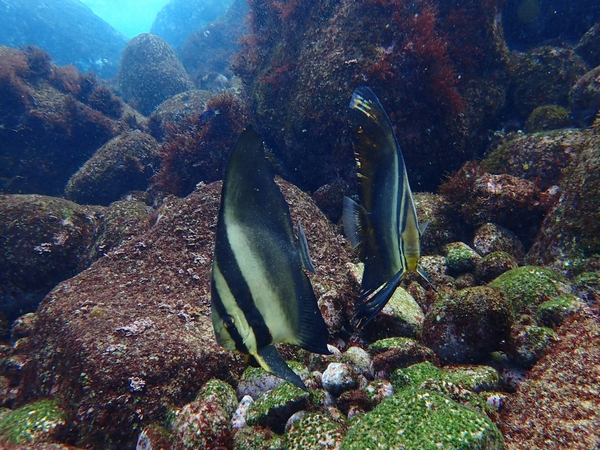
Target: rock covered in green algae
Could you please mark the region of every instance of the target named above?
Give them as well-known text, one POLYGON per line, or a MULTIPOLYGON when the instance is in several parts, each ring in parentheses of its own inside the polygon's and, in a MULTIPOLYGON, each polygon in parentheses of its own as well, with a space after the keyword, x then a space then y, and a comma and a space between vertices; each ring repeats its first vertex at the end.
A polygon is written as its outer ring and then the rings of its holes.
POLYGON ((507 337, 514 314, 512 304, 498 289, 482 286, 478 286, 461 290, 437 301, 427 314, 421 336, 422 342, 433 350, 442 362, 476 362, 482 359, 489 353, 497 349, 502 340, 507 337))
POLYGON ((137 190, 144 191, 148 188, 148 179, 158 171, 160 163, 158 142, 151 136, 138 130, 125 132, 106 143, 70 178, 65 188, 65 194, 67 198, 81 204, 93 204, 108 205, 112 202, 118 200, 126 193, 137 190))
POLYGON ((21 407, 10 412, 0 418, 0 443, 11 444, 39 444, 45 442, 51 442, 59 437, 61 433, 66 430, 67 422, 65 413, 57 404, 54 400, 44 399, 21 407))
POLYGON ((473 271, 477 263, 482 257, 474 250, 466 244, 462 242, 456 242, 449 244, 445 247, 447 264, 450 269, 457 273, 460 273, 473 271))
POLYGON ((569 316, 580 310, 582 308, 583 304, 580 298, 571 294, 565 294, 540 304, 537 310, 536 315, 542 325, 549 327, 555 327, 561 324, 569 316))
POLYGON ((375 353, 372 364, 372 368, 377 377, 386 378, 396 369, 410 366, 414 364, 426 361, 437 362, 437 358, 434 352, 429 348, 420 344, 417 340, 409 338, 399 337, 388 338, 377 341, 369 346, 369 350, 375 353))
POLYGON ((343 427, 326 415, 315 413, 310 413, 305 415, 300 419, 294 422, 290 429, 285 436, 286 448, 290 450, 316 450, 339 449, 343 438, 343 427))
POLYGON ((303 390, 295 386, 288 382, 285 382, 278 387, 268 392, 250 405, 246 419, 249 426, 257 425, 266 426, 276 431, 282 432, 286 422, 292 414, 305 408, 309 403, 310 397, 310 393, 303 390))
POLYGON ((231 424, 231 417, 237 406, 237 401, 234 389, 222 380, 213 379, 205 384, 195 400, 174 413, 174 417, 171 422, 171 429, 174 439, 174 449, 179 449, 231 447, 233 443, 233 432, 231 424))
POLYGON ((543 302, 564 293, 568 293, 570 289, 562 275, 552 269, 536 266, 524 266, 516 268, 504 273, 491 282, 489 286, 500 290, 512 304, 517 314, 535 309, 543 302))
POLYGON ((548 350, 550 345, 558 340, 555 332, 550 328, 537 326, 528 316, 523 316, 519 323, 514 324, 510 331, 508 342, 508 348, 507 352, 510 358, 517 364, 528 369, 532 367, 548 350))
POLYGON ((571 123, 568 112, 564 107, 556 105, 543 105, 534 109, 527 119, 524 127, 525 133, 533 133, 543 131, 565 128, 572 124, 571 123))
POLYGON ((402 390, 392 397, 385 400, 372 411, 356 418, 354 424, 350 426, 340 449, 346 450, 355 449, 404 448, 408 450, 425 450, 442 448, 491 450, 504 448, 504 442, 501 434, 493 422, 483 414, 455 402, 445 395, 438 393, 409 388, 402 390))
POLYGON ((263 427, 245 427, 236 432, 234 439, 234 444, 233 448, 236 450, 281 450, 285 447, 283 446, 284 438, 263 427))
POLYGON ((508 253, 500 251, 496 251, 488 254, 478 261, 475 268, 475 273, 478 279, 483 283, 487 283, 493 280, 503 273, 515 268, 518 267, 518 263, 514 257, 508 253))

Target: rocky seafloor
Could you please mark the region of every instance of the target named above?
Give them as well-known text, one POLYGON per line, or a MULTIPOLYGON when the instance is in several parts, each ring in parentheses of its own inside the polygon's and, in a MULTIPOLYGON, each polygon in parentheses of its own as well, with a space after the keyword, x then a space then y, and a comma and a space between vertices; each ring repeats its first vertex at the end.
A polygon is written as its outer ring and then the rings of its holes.
MULTIPOLYGON (((248 449, 404 448, 409 449, 591 449, 600 447, 600 134, 600 85, 595 48, 600 29, 594 26, 573 46, 541 46, 527 52, 508 51, 497 27, 481 34, 487 54, 464 75, 465 85, 433 86, 442 79, 428 78, 422 87, 444 97, 436 116, 445 127, 430 154, 424 149, 437 138, 427 122, 422 130, 399 110, 394 94, 407 101, 415 73, 393 67, 400 52, 415 67, 428 60, 422 49, 371 47, 356 35, 352 42, 371 50, 341 55, 349 44, 336 38, 358 30, 346 28, 362 7, 340 0, 317 10, 297 4, 250 1, 251 32, 234 66, 240 79, 212 92, 199 90, 166 43, 149 34, 132 41, 113 90, 92 76, 52 64, 48 55, 32 47, 22 51, 0 47, 0 188, 0 447, 19 449, 248 449), (244 362, 243 356, 220 348, 214 338, 210 314, 210 270, 224 163, 238 135, 248 122, 260 129, 293 220, 303 224, 316 272, 309 276, 329 333, 330 357, 281 344, 280 352, 309 388, 306 392, 244 362), (394 123, 407 159, 419 220, 429 223, 422 237, 422 265, 432 285, 411 274, 377 318, 357 332, 350 324, 363 270, 339 223, 342 197, 353 193, 349 139, 343 129, 345 104, 357 82, 374 84, 394 123), (312 22, 304 23, 307 35, 298 34, 299 21, 278 40, 265 26, 322 14, 334 39, 319 41, 312 22), (284 51, 295 53, 301 67, 282 69, 284 51), (325 80, 313 105, 305 104, 320 75, 325 80), (220 114, 207 120, 198 113, 218 109, 220 114), (485 108, 500 96, 506 104, 485 108), (356 71, 366 69, 367 80, 356 78, 356 71), (304 39, 317 39, 313 47, 305 47, 304 39), (302 64, 312 53, 324 56, 302 64), (417 188, 435 185, 428 193, 417 188)), ((445 41, 438 76, 460 67, 453 33, 434 22, 458 17, 441 4, 436 14, 416 1, 432 29, 397 29, 427 48, 445 41)), ((390 9, 412 10, 402 2, 367 2, 373 23, 390 9)), ((489 2, 470 11, 482 26, 496 27, 489 2)), ((423 102, 434 109, 435 96, 429 92, 423 102)), ((385 29, 368 36, 388 39, 385 29)), ((425 115, 418 105, 411 112, 425 115)))

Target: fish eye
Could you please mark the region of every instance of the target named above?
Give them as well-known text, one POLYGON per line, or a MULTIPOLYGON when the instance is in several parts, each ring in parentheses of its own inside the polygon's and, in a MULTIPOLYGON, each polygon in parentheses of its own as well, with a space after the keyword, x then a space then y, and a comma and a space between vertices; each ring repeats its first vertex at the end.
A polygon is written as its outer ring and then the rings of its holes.
POLYGON ((235 321, 233 317, 229 316, 226 316, 223 321, 226 328, 228 328, 234 325, 235 321))

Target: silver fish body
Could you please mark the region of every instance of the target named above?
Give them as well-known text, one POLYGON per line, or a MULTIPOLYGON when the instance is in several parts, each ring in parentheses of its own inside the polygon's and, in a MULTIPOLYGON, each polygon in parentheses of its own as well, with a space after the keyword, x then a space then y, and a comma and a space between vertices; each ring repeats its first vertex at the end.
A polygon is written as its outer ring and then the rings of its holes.
POLYGON ((377 96, 367 87, 359 87, 354 91, 350 105, 350 123, 354 144, 354 151, 357 164, 357 179, 360 204, 345 197, 343 220, 345 231, 352 246, 359 248, 361 261, 365 264, 361 292, 355 306, 354 324, 358 327, 364 326, 378 314, 388 301, 408 271, 417 271, 427 280, 425 273, 419 268, 421 228, 419 224, 402 153, 392 128, 391 123, 377 96))
POLYGON ((252 356, 264 369, 305 389, 304 383, 287 365, 273 345, 277 343, 291 343, 316 353, 329 354, 327 347, 328 332, 320 312, 309 280, 302 268, 312 268, 302 227, 298 224, 299 246, 295 242, 292 223, 287 204, 273 177, 264 155, 262 139, 252 128, 248 128, 241 135, 232 152, 224 178, 212 269, 211 292, 213 326, 218 343, 225 348, 252 356))

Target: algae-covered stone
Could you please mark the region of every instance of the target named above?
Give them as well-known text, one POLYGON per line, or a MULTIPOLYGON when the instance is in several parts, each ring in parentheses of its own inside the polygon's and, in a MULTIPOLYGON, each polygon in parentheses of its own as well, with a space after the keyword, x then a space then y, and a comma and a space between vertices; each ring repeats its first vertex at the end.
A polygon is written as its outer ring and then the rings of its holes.
POLYGON ((278 387, 268 392, 263 396, 258 399, 249 407, 246 420, 249 426, 258 425, 267 426, 277 432, 282 432, 286 422, 292 414, 306 407, 309 403, 310 393, 303 390, 295 386, 288 382, 285 382, 278 387))
POLYGON ((518 267, 518 264, 515 258, 507 252, 499 251, 495 251, 488 254, 477 262, 475 269, 476 276, 484 283, 490 282, 491 281, 507 271, 518 267))
POLYGON ((427 316, 423 327, 422 338, 423 343, 432 349, 442 362, 476 362, 482 359, 489 353, 497 349, 502 340, 506 338, 513 319, 513 310, 512 305, 499 290, 488 287, 479 286, 460 290, 446 298, 438 300, 430 310, 427 316))
POLYGON ((44 399, 17 409, 3 416, 0 420, 0 443, 3 442, 7 444, 36 444, 44 442, 52 442, 66 427, 66 418, 64 413, 54 400, 44 399))
POLYGON ((342 363, 330 363, 325 371, 323 372, 322 379, 323 388, 334 395, 339 395, 343 392, 353 389, 358 386, 359 382, 357 374, 348 364, 342 363))
POLYGON ((343 439, 342 427, 326 415, 314 414, 307 414, 293 424, 291 428, 286 434, 286 448, 290 450, 307 450, 338 449, 343 439))
POLYGON ((408 450, 421 450, 445 448, 462 449, 504 449, 504 444, 502 435, 493 422, 483 414, 455 402, 443 394, 409 388, 403 390, 396 395, 384 401, 372 411, 356 419, 355 423, 350 427, 341 448, 346 450, 361 449, 402 448, 408 450))
POLYGON ((176 412, 171 427, 175 440, 174 449, 200 448, 214 448, 219 446, 230 447, 233 441, 233 433, 230 419, 237 406, 235 392, 231 386, 221 380, 211 379, 203 387, 195 400, 176 412))
POLYGON ((371 340, 375 340, 392 336, 405 336, 414 337, 418 336, 421 330, 424 318, 424 313, 419 305, 412 296, 403 287, 398 287, 386 305, 374 320, 368 323, 364 329, 365 336, 371 340))
POLYGON ((366 376, 371 375, 371 358, 369 354, 362 348, 353 346, 353 347, 348 348, 348 350, 341 355, 341 361, 349 365, 358 373, 366 376))
POLYGON ((500 289, 504 294, 512 303, 517 313, 523 312, 533 309, 543 302, 564 293, 568 293, 570 289, 564 280, 563 276, 551 269, 535 266, 523 266, 504 273, 491 282, 489 286, 500 289))
POLYGON ((433 381, 442 381, 452 383, 475 392, 496 390, 500 388, 500 377, 497 371, 490 366, 476 365, 458 366, 445 369, 441 369, 428 362, 424 362, 402 369, 396 370, 392 375, 391 381, 395 389, 402 389, 408 387, 418 387, 425 383, 433 381))
POLYGON ((417 363, 426 361, 437 362, 437 358, 433 350, 421 344, 415 339, 399 337, 388 338, 377 341, 369 346, 369 350, 378 354, 373 358, 372 369, 377 377, 387 378, 392 371, 398 368, 407 367, 417 363))
POLYGON ((524 127, 525 133, 532 133, 541 131, 558 129, 568 127, 571 123, 567 110, 563 107, 556 105, 543 105, 534 109, 527 119, 524 127))
POLYGON ((466 244, 461 242, 456 242, 447 245, 445 248, 446 252, 446 260, 449 268, 458 273, 473 271, 477 263, 482 257, 474 250, 466 244))
POLYGON ((236 450, 282 450, 284 446, 282 437, 272 432, 271 430, 259 427, 246 427, 236 432, 234 439, 234 444, 233 448, 236 450))
POLYGON ((577 296, 570 294, 564 294, 553 299, 542 303, 538 307, 536 315, 544 326, 553 327, 560 325, 566 317, 576 312, 582 308, 582 302, 577 296))
POLYGON ((510 334, 508 354, 511 359, 516 363, 527 369, 533 367, 538 360, 545 355, 549 347, 552 343, 557 341, 557 335, 551 328, 541 327, 528 323, 515 325, 511 330, 510 334))

